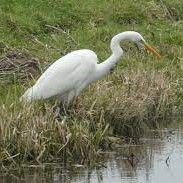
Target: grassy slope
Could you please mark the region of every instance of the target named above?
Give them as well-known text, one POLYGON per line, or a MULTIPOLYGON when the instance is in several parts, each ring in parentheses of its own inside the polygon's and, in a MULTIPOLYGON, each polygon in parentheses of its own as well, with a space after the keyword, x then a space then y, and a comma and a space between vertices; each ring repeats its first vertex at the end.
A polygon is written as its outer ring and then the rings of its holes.
MULTIPOLYGON (((65 151, 68 156, 73 154, 84 157, 93 155, 97 153, 100 147, 110 140, 108 137, 117 134, 121 136, 132 134, 138 134, 140 129, 149 126, 149 122, 156 127, 160 125, 158 121, 170 115, 176 111, 182 101, 182 93, 183 87, 181 83, 182 78, 183 38, 182 26, 183 12, 183 4, 180 0, 149 1, 130 1, 121 0, 101 1, 97 0, 93 1, 73 0, 68 1, 34 0, 30 1, 26 0, 12 1, 14 0, 1 0, 0 11, 0 51, 3 57, 10 51, 25 52, 33 57, 37 57, 42 65, 50 63, 61 56, 75 49, 88 48, 96 52, 101 61, 108 57, 110 53, 109 43, 114 34, 127 30, 134 30, 139 32, 144 36, 147 41, 155 46, 164 58, 159 62, 151 55, 144 53, 140 53, 130 44, 124 43, 123 46, 127 52, 124 57, 118 65, 114 74, 91 86, 79 99, 79 105, 68 119, 69 123, 65 134, 63 126, 59 123, 55 123, 51 110, 51 106, 49 102, 45 104, 43 109, 43 104, 35 104, 35 106, 25 106, 18 101, 18 98, 24 90, 22 85, 17 85, 17 83, 10 85, 3 84, 1 92, 0 127, 0 149, 0 160, 9 160, 18 159, 25 162, 28 160, 44 161, 60 155, 65 151), (68 146, 62 146, 65 142, 66 134, 68 139, 68 146), (59 28, 59 31, 48 26, 53 26, 59 28), (16 155, 15 159, 10 157, 16 155)), ((31 84, 25 83, 26 87, 31 84)))

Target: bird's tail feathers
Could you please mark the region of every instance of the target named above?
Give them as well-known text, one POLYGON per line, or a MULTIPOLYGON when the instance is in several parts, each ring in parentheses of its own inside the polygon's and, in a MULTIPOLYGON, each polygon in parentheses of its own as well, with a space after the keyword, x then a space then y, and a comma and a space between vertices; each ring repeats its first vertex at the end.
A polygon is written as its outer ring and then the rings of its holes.
POLYGON ((21 96, 20 101, 31 102, 34 100, 33 89, 33 87, 30 88, 21 96))

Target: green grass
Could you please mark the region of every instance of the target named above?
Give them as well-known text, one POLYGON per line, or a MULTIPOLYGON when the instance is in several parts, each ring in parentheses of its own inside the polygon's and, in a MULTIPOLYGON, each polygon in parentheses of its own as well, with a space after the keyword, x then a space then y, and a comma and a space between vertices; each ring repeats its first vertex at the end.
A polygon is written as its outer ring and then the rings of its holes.
POLYGON ((111 51, 109 46, 111 38, 118 33, 127 30, 135 30, 142 34, 149 43, 155 46, 162 56, 160 62, 152 55, 145 52, 139 52, 131 43, 121 43, 126 53, 117 65, 115 72, 102 80, 92 85, 78 98, 77 105, 73 103, 70 109, 70 113, 66 119, 67 125, 55 121, 52 111, 53 101, 49 101, 27 105, 20 103, 19 98, 28 87, 37 79, 39 74, 22 79, 22 75, 28 73, 20 72, 21 68, 15 72, 0 72, 0 84, 1 88, 0 95, 0 160, 3 164, 7 163, 27 163, 31 161, 44 162, 53 160, 61 157, 77 159, 91 159, 99 154, 101 150, 108 149, 108 145, 112 143, 113 137, 139 137, 143 131, 152 127, 157 128, 163 126, 164 122, 182 114, 183 92, 182 75, 183 67, 183 31, 183 2, 178 0, 138 1, 126 0, 92 1, 80 1, 23 0, 16 1, 10 0, 1 0, 0 11, 0 45, 1 61, 6 58, 9 53, 20 53, 27 55, 27 59, 34 58, 38 60, 42 70, 55 60, 73 50, 87 48, 96 52, 101 62, 109 56, 111 51))

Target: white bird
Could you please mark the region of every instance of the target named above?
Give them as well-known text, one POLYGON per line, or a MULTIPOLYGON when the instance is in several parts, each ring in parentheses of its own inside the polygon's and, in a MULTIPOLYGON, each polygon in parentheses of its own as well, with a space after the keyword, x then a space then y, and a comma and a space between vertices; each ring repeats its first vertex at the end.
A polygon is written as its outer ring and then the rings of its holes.
POLYGON ((27 102, 29 102, 40 99, 47 99, 56 96, 58 96, 62 102, 68 104, 73 98, 78 96, 84 88, 85 88, 90 84, 100 79, 110 72, 110 71, 123 54, 123 50, 120 46, 120 42, 123 41, 128 40, 144 46, 146 48, 152 52, 160 59, 160 55, 150 46, 138 32, 131 31, 127 31, 118 34, 113 37, 110 45, 112 52, 111 56, 101 63, 98 63, 98 59, 96 54, 92 50, 85 49, 74 51, 62 57, 53 63, 40 77, 34 85, 25 92, 21 99, 27 102))

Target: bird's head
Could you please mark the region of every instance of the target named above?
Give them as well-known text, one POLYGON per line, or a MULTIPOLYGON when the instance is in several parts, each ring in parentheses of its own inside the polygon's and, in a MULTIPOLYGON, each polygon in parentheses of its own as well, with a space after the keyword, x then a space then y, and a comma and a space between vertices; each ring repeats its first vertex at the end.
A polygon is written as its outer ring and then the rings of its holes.
POLYGON ((142 36, 142 35, 137 32, 132 31, 128 31, 132 34, 131 35, 130 37, 131 41, 135 42, 135 43, 138 48, 143 47, 145 48, 157 56, 158 59, 162 58, 161 57, 159 53, 149 44, 148 44, 142 36))

